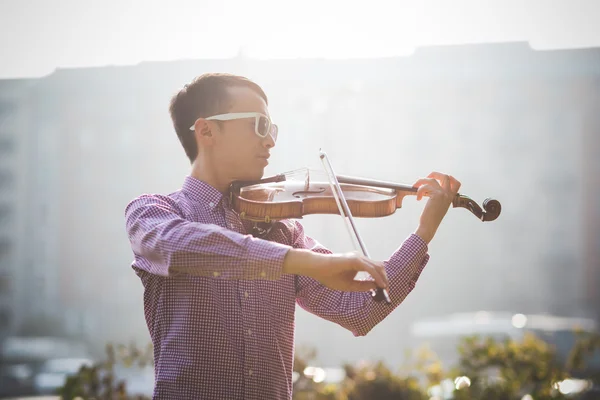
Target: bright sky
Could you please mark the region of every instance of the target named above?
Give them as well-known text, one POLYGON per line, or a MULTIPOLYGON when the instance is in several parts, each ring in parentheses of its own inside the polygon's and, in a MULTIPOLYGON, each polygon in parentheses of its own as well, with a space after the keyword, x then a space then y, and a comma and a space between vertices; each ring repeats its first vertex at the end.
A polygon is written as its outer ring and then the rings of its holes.
POLYGON ((60 67, 94 66, 135 64, 141 61, 232 57, 243 47, 249 56, 264 58, 297 57, 359 57, 404 55, 417 46, 447 44, 518 41, 529 41, 534 49, 600 46, 600 0, 423 0, 413 1, 391 0, 303 0, 299 1, 277 0, 167 0, 160 2, 153 0, 0 0, 0 78, 36 76, 45 75, 60 67))

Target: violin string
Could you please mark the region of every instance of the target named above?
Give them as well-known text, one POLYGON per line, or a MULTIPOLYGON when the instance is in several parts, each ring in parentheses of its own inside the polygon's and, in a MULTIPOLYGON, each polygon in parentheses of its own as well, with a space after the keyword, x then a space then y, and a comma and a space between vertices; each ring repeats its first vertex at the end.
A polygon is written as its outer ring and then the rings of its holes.
POLYGON ((290 170, 292 171, 284 172, 283 174, 286 178, 286 180, 297 180, 304 181, 304 186, 305 186, 304 190, 308 190, 308 188, 310 184, 310 169, 308 168, 299 168, 301 169, 290 170))

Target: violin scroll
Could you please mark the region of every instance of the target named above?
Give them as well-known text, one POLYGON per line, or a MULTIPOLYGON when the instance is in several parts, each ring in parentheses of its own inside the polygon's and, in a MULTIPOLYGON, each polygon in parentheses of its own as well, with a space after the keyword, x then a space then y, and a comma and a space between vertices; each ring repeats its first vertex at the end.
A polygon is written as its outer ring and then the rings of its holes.
POLYGON ((493 221, 498 218, 501 212, 501 205, 499 201, 491 198, 486 198, 482 204, 483 209, 471 198, 465 195, 457 194, 453 201, 453 207, 461 207, 470 211, 483 222, 493 221))

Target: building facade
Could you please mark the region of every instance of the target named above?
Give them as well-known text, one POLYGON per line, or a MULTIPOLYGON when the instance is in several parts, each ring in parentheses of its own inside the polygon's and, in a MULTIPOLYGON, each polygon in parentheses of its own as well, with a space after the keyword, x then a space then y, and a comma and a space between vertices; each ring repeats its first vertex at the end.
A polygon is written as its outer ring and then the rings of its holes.
POLYGON ((26 132, 27 120, 29 116, 26 112, 27 95, 35 81, 25 79, 0 81, 0 339, 14 331, 21 323, 24 312, 21 296, 21 287, 25 281, 34 277, 28 277, 23 273, 24 255, 28 250, 25 234, 24 225, 28 217, 28 209, 24 203, 27 194, 30 175, 28 167, 30 157, 26 132))
MULTIPOLYGON (((246 75, 260 83, 269 95, 271 112, 282 132, 267 175, 304 166, 320 168, 316 153, 320 146, 327 150, 339 173, 409 183, 434 169, 447 170, 462 178, 464 192, 480 202, 487 196, 496 197, 504 205, 500 219, 484 226, 464 210, 450 212, 432 248, 433 258, 416 291, 407 300, 407 305, 393 315, 375 335, 384 356, 389 343, 400 343, 408 320, 428 315, 485 309, 600 317, 600 226, 598 206, 600 159, 599 127, 600 48, 538 52, 520 43, 425 48, 408 57, 365 60, 254 60, 242 59, 144 63, 133 66, 58 70, 28 87, 17 109, 4 107, 3 115, 19 116, 0 138, 0 185, 5 185, 0 206, 0 244, 1 286, 12 287, 6 305, 25 319, 43 315, 59 320, 68 333, 83 336, 92 341, 147 338, 142 311, 142 286, 129 266, 132 258, 123 222, 124 206, 140 193, 176 191, 190 168, 169 121, 168 100, 181 86, 203 72, 224 71, 246 75), (18 211, 2 212, 3 204, 12 204, 18 211)), ((375 258, 388 257, 414 225, 423 206, 409 199, 393 218, 359 222, 365 240, 375 258)), ((336 250, 349 251, 346 231, 338 217, 328 216, 303 221, 315 237, 336 250)), ((299 312, 298 340, 308 339, 317 330, 339 329, 299 312)), ((332 363, 337 361, 335 343, 320 349, 332 363)), ((1 86, 0 98, 14 98, 7 86, 1 86)), ((16 330, 24 321, 13 320, 9 329, 16 330)))

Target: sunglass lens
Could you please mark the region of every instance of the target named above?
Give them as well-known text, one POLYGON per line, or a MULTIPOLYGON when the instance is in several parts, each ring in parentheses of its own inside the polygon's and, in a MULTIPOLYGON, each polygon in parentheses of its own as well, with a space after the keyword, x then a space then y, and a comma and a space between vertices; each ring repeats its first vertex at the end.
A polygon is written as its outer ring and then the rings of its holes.
POLYGON ((264 117, 260 116, 262 117, 259 117, 258 125, 257 129, 259 134, 263 137, 265 137, 269 132, 270 127, 270 123, 268 119, 264 117))
POLYGON ((278 141, 277 140, 278 134, 278 127, 276 124, 272 124, 271 127, 271 131, 270 133, 272 137, 274 142, 278 141))

